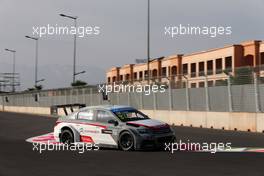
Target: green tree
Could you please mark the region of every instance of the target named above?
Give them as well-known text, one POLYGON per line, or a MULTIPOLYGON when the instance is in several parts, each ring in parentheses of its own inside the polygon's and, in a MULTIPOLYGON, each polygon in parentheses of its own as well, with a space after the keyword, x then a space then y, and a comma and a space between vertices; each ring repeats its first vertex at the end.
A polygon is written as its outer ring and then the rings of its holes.
POLYGON ((87 85, 87 83, 83 81, 79 80, 76 81, 72 83, 71 84, 72 87, 85 86, 87 85))
POLYGON ((252 67, 241 67, 243 68, 239 68, 235 70, 235 75, 230 77, 230 80, 231 84, 238 85, 248 84, 252 84, 254 82, 253 69, 252 67))

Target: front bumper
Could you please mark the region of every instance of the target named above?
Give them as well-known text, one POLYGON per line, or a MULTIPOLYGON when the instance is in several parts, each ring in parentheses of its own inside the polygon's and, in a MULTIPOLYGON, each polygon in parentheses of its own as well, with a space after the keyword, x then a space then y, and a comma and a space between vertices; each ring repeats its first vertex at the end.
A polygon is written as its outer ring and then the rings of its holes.
POLYGON ((165 149, 165 144, 172 143, 176 141, 176 137, 174 133, 165 133, 167 134, 157 135, 144 135, 138 136, 138 139, 137 139, 135 148, 138 150, 151 149, 165 149))

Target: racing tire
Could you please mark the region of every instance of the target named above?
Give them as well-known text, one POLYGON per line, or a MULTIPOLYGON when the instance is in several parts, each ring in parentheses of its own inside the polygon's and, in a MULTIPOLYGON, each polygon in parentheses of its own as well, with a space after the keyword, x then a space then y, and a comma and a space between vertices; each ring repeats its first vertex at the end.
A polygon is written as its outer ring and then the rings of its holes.
POLYGON ((134 138, 132 134, 130 132, 126 131, 122 133, 121 134, 119 138, 119 148, 124 151, 130 151, 134 150, 134 138))
POLYGON ((72 132, 70 130, 66 129, 64 130, 63 130, 60 136, 60 141, 61 143, 71 145, 73 142, 74 144, 74 136, 72 132))

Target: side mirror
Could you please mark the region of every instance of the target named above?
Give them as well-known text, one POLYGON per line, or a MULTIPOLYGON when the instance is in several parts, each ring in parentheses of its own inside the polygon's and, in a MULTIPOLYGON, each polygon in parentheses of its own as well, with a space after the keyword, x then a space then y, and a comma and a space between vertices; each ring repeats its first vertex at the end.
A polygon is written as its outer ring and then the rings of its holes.
POLYGON ((112 125, 116 126, 118 125, 118 121, 112 119, 107 122, 110 124, 114 124, 112 125))

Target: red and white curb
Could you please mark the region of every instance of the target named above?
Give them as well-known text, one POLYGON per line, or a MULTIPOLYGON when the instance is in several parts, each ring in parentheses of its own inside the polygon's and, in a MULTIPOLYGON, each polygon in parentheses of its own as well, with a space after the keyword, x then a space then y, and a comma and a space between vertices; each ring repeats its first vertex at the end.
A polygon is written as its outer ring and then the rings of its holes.
POLYGON ((56 142, 55 138, 54 137, 53 133, 47 133, 49 134, 45 134, 40 136, 32 137, 28 139, 25 140, 28 142, 33 143, 48 144, 59 144, 59 142, 56 142))

